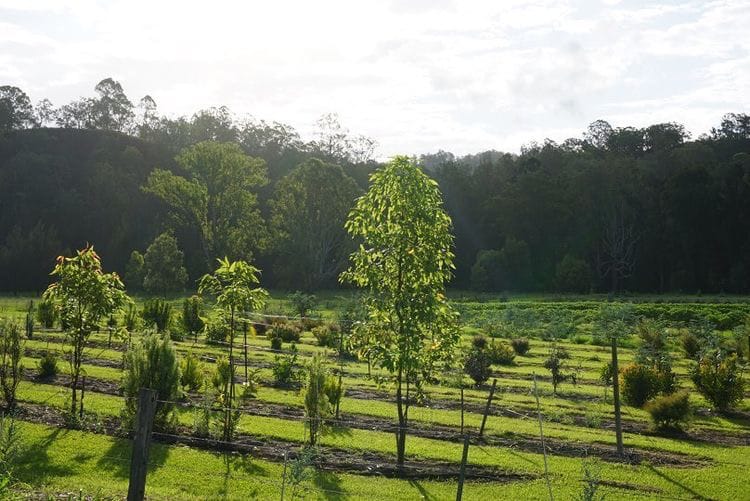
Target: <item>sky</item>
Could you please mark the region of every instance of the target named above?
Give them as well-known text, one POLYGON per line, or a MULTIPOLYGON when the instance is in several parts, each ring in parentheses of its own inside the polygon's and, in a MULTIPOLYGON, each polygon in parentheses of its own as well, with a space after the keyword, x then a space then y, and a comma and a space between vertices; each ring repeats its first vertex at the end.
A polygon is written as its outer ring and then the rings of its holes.
POLYGON ((378 140, 378 156, 434 152, 440 149, 463 155, 491 149, 516 152, 527 142, 580 137, 589 123, 601 118, 616 126, 642 126, 669 121, 681 122, 695 137, 717 125, 725 112, 750 112, 750 1, 631 2, 612 0, 594 2, 430 0, 254 1, 79 0, 0 0, 0 85, 17 85, 35 101, 47 97, 57 106, 83 96, 92 96, 95 83, 108 76, 118 80, 134 103, 147 93, 157 102, 160 113, 175 117, 213 106, 227 105, 237 116, 283 122, 294 126, 305 139, 312 139, 315 121, 325 113, 338 113, 341 123, 354 134, 362 134, 378 140))

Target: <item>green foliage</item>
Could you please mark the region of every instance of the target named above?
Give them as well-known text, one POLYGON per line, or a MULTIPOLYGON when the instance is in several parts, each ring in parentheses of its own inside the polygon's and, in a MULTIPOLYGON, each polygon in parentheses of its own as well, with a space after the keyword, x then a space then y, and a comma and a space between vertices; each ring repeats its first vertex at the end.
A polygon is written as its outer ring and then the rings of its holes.
POLYGON ((475 349, 482 350, 486 348, 488 344, 488 338, 482 334, 477 334, 472 337, 472 347, 475 349))
POLYGON ((42 299, 38 304, 36 311, 36 316, 37 320, 44 328, 49 329, 53 328, 57 318, 57 311, 53 302, 48 299, 42 299))
POLYGON ((287 343, 296 343, 300 341, 301 333, 299 327, 294 324, 287 322, 282 323, 276 323, 266 331, 266 336, 270 339, 278 338, 287 343))
POLYGON ((217 394, 216 403, 221 410, 221 419, 217 424, 223 440, 228 441, 232 440, 239 422, 240 415, 238 401, 233 398, 235 368, 227 357, 222 356, 216 360, 212 382, 213 387, 217 390, 217 394))
POLYGON ((128 288, 137 291, 142 290, 144 286, 145 268, 145 259, 143 254, 136 250, 133 250, 130 255, 128 262, 125 269, 124 281, 128 288))
POLYGON ((37 363, 39 377, 43 379, 51 379, 58 375, 59 370, 57 365, 58 361, 58 357, 54 352, 47 350, 37 363))
POLYGON ((158 298, 154 298, 146 301, 144 304, 141 314, 145 324, 148 327, 154 327, 159 332, 165 332, 170 328, 172 320, 172 307, 170 303, 158 298))
POLYGON ((591 289, 593 281, 593 277, 591 269, 584 260, 568 254, 566 254, 561 261, 557 264, 555 272, 555 282, 558 290, 564 292, 570 292, 582 294, 588 293, 591 289))
POLYGON ((139 326, 140 322, 140 315, 137 308, 134 304, 129 304, 127 309, 124 314, 124 323, 126 330, 130 333, 134 333, 139 326))
POLYGON ((338 348, 339 342, 340 342, 341 332, 336 324, 327 324, 315 327, 312 329, 312 333, 316 339, 319 346, 333 348, 338 348))
POLYGON ((33 337, 34 329, 34 322, 35 310, 33 301, 29 301, 25 318, 25 332, 27 339, 31 339, 33 337))
POLYGON ((498 291, 505 290, 522 291, 529 290, 532 286, 532 272, 530 252, 526 242, 509 236, 501 250, 483 250, 478 253, 475 263, 471 269, 471 281, 472 289, 480 291, 498 291))
POLYGON ((511 345, 516 354, 520 356, 525 356, 529 352, 530 348, 530 344, 528 339, 524 338, 516 338, 511 341, 511 345))
POLYGON ((516 355, 515 351, 511 346, 504 342, 491 342, 488 346, 486 351, 490 359, 491 363, 502 365, 512 365, 516 355))
POLYGON ((184 329, 188 335, 195 336, 204 329, 205 325, 204 316, 205 315, 202 298, 196 295, 184 299, 183 304, 181 321, 184 329))
POLYGON ((340 399, 340 393, 337 380, 329 372, 324 365, 321 356, 314 356, 306 365, 304 371, 302 392, 308 433, 309 445, 314 446, 319 436, 323 431, 327 419, 333 417, 336 404, 336 399, 340 399))
POLYGON ((298 354, 296 345, 292 344, 290 354, 281 356, 277 355, 274 358, 274 362, 271 368, 274 377, 274 381, 277 386, 287 386, 298 380, 300 376, 297 367, 297 360, 298 354))
POLYGON ((469 351, 464 363, 464 372, 475 382, 476 386, 479 386, 488 380, 492 373, 491 368, 491 360, 486 350, 478 349, 473 349, 469 351))
MULTIPOLYGON (((346 258, 352 247, 352 242, 347 237, 344 225, 348 212, 360 191, 355 182, 340 166, 326 163, 316 159, 310 159, 305 161, 278 182, 274 191, 274 197, 269 203, 271 210, 271 226, 274 238, 274 249, 277 256, 275 271, 281 285, 301 287, 307 290, 331 286, 346 262, 346 258)), ((306 315, 297 311, 300 316, 306 315)))
POLYGON ((0 326, 0 383, 7 410, 13 410, 16 405, 16 392, 22 376, 23 368, 21 362, 24 352, 24 347, 22 342, 20 329, 17 324, 5 320, 0 326))
POLYGON ((229 328, 224 320, 219 318, 217 319, 208 321, 205 325, 206 340, 210 343, 218 343, 220 344, 226 342, 230 332, 229 328))
POLYGON ((564 357, 560 356, 561 347, 558 347, 556 343, 553 343, 548 356, 543 363, 543 366, 550 371, 553 388, 553 394, 556 395, 558 386, 570 376, 564 372, 566 365, 564 361, 564 357))
POLYGON ((147 292, 165 294, 169 292, 183 290, 188 278, 187 272, 183 265, 183 253, 178 247, 177 241, 172 233, 166 232, 158 236, 148 248, 144 256, 144 270, 143 287, 147 292))
POLYGON ((0 496, 13 499, 16 496, 11 496, 9 491, 14 478, 14 470, 18 465, 19 457, 23 451, 23 437, 21 432, 12 413, 2 413, 0 416, 0 496))
POLYGON ((680 339, 682 347, 687 357, 691 359, 696 360, 699 358, 701 347, 699 339, 695 335, 693 332, 688 331, 682 334, 680 339))
POLYGON ((317 303, 317 297, 313 294, 307 294, 300 291, 296 291, 288 296, 291 303, 295 314, 301 317, 306 317, 311 313, 317 303))
POLYGON ((175 425, 174 406, 173 402, 180 398, 180 368, 175 350, 168 336, 148 332, 140 341, 129 348, 124 357, 124 368, 122 384, 123 395, 127 398, 123 413, 124 421, 129 424, 133 422, 136 415, 139 390, 143 388, 150 388, 156 390, 158 401, 153 425, 158 429, 167 429, 175 425))
POLYGON ((601 472, 602 466, 598 461, 592 460, 585 460, 582 462, 583 478, 583 488, 581 494, 575 499, 578 501, 604 501, 606 495, 598 493, 601 486, 601 472))
POLYGON ((198 358, 190 351, 182 360, 180 364, 180 382, 183 388, 187 389, 188 391, 195 392, 202 388, 204 380, 203 367, 198 358))
POLYGON ((223 317, 228 324, 229 329, 230 357, 232 352, 236 327, 236 315, 240 312, 253 312, 263 308, 268 294, 263 288, 258 287, 260 270, 242 260, 230 262, 228 258, 217 259, 218 267, 212 275, 204 275, 199 282, 198 290, 200 294, 213 294, 216 299, 216 306, 221 312, 223 317))
POLYGON ((276 350, 281 350, 283 345, 282 346, 283 340, 279 337, 275 336, 270 339, 271 343, 271 349, 276 350))
POLYGON ((721 412, 726 412, 742 400, 745 386, 741 368, 735 355, 723 356, 719 353, 711 353, 702 357, 696 365, 691 369, 691 378, 697 390, 713 405, 721 412))
POLYGON ((657 397, 646 403, 644 408, 649 414, 655 426, 660 429, 681 429, 690 417, 691 411, 688 392, 683 390, 672 394, 657 397))
POLYGON ((618 340, 631 334, 636 317, 636 313, 633 305, 625 303, 604 303, 600 307, 594 322, 594 337, 602 340, 605 342, 596 344, 607 344, 613 337, 618 340))
POLYGON ((360 247, 351 257, 352 266, 341 275, 341 280, 368 290, 366 305, 368 314, 365 326, 356 330, 353 343, 374 362, 395 375, 397 408, 400 428, 397 444, 398 463, 404 462, 407 419, 410 400, 404 396, 403 386, 406 380, 419 387, 423 378, 431 376, 438 362, 451 358, 460 335, 455 325, 456 316, 444 295, 445 283, 451 278, 453 267, 451 220, 442 207, 442 198, 435 181, 431 180, 407 157, 395 157, 391 162, 380 168, 372 175, 369 191, 358 199, 346 222, 346 229, 352 237, 361 241, 360 247))
POLYGON ((657 371, 650 367, 641 364, 633 363, 627 365, 620 370, 621 376, 621 392, 624 402, 635 407, 642 407, 649 400, 655 397, 659 392, 662 386, 657 371))
POLYGON ((175 226, 197 230, 202 253, 207 266, 218 256, 249 256, 264 246, 266 237, 262 218, 257 207, 257 197, 253 190, 267 183, 265 161, 247 156, 237 144, 204 141, 182 150, 176 159, 187 176, 183 177, 166 170, 156 169, 151 172, 142 190, 159 198, 169 206, 170 215, 175 226))

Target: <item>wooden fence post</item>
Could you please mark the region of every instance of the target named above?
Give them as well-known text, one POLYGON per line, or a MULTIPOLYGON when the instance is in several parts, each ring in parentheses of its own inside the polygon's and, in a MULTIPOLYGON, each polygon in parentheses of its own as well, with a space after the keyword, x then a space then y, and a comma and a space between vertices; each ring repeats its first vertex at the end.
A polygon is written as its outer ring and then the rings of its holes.
POLYGON ((493 383, 489 394, 479 432, 479 437, 482 438, 488 414, 489 413, 492 400, 496 387, 497 380, 493 378, 493 383))
POLYGON ((463 486, 465 478, 466 463, 467 463, 469 444, 469 435, 467 434, 464 438, 464 443, 461 463, 460 466, 460 470, 458 484, 456 499, 457 501, 461 501, 462 497, 463 486))
POLYGON ((157 401, 157 390, 141 388, 139 392, 136 422, 133 439, 129 485, 127 501, 140 501, 144 499, 149 450, 154 417, 157 401))

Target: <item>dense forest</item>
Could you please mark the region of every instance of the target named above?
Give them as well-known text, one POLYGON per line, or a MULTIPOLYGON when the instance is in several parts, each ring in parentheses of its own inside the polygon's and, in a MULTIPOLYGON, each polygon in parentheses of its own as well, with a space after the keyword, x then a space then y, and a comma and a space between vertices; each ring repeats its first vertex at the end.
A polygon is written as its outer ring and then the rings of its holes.
MULTIPOLYGON (((161 116, 154 100, 147 95, 134 105, 117 81, 107 78, 95 86, 95 95, 56 107, 46 99, 34 105, 20 88, 0 86, 0 290, 31 291, 44 289, 55 256, 92 242, 103 256, 105 267, 123 273, 129 288, 159 292, 194 287, 194 281, 219 257, 254 259, 263 270, 264 286, 310 290, 334 286, 354 245, 342 227, 353 201, 367 188, 368 176, 378 164, 374 159, 375 140, 350 134, 333 114, 320 118, 314 140, 304 141, 293 127, 281 123, 236 118, 227 108, 211 108, 179 119, 161 116)), ((421 156, 423 168, 438 182, 454 224, 456 263, 454 286, 485 291, 538 291, 749 292, 750 279, 750 115, 729 114, 710 132, 693 139, 680 123, 663 123, 644 128, 614 127, 597 120, 578 138, 527 144, 518 155, 492 151, 461 157, 445 152, 421 156)))

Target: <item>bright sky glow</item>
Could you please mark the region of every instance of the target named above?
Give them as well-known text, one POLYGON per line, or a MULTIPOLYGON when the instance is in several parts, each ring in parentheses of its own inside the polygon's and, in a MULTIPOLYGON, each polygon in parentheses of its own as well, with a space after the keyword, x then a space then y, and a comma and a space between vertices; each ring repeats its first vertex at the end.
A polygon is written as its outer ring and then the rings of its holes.
POLYGON ((56 106, 93 93, 94 84, 108 75, 119 81, 135 104, 145 93, 154 97, 161 113, 174 116, 224 104, 237 114, 289 123, 310 139, 316 118, 333 111, 353 133, 371 136, 379 141, 379 156, 426 153, 442 149, 462 154, 494 149, 514 152, 525 142, 579 136, 589 123, 601 117, 616 126, 642 126, 665 121, 679 121, 696 136, 717 125, 724 112, 750 112, 750 4, 747 0, 666 2, 475 1, 464 0, 362 1, 122 1, 0 0, 0 84, 18 85, 35 101, 47 96, 56 106))

